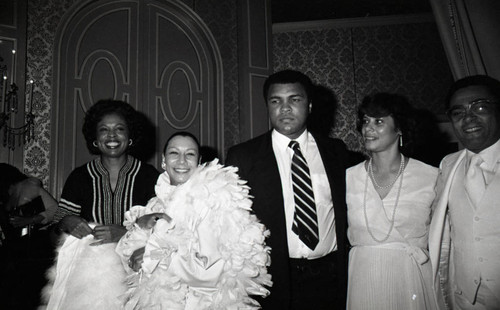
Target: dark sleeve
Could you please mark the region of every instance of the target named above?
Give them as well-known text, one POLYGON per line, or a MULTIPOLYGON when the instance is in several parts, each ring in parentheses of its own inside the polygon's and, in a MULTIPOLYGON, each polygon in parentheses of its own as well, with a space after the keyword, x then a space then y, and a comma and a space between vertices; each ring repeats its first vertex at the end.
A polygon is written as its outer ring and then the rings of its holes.
POLYGON ((244 152, 246 151, 239 145, 230 148, 227 153, 225 165, 228 166, 233 166, 238 168, 238 174, 240 178, 246 180, 246 174, 247 170, 244 164, 249 162, 249 160, 243 160, 248 156, 248 152, 244 152))
POLYGON ((238 167, 237 161, 238 162, 237 154, 235 151, 235 147, 231 147, 228 151, 226 158, 225 165, 228 166, 233 166, 238 167))
POLYGON ((85 198, 89 197, 88 193, 92 192, 89 188, 88 174, 86 173, 85 166, 77 168, 71 172, 64 185, 60 200, 59 201, 58 207, 54 216, 53 222, 59 222, 65 215, 75 215, 80 216, 84 207, 88 204, 91 198, 85 198))
POLYGON ((150 199, 156 196, 155 191, 155 186, 160 173, 152 165, 142 162, 140 171, 135 181, 134 188, 134 193, 132 199, 133 205, 140 205, 145 206, 150 199))

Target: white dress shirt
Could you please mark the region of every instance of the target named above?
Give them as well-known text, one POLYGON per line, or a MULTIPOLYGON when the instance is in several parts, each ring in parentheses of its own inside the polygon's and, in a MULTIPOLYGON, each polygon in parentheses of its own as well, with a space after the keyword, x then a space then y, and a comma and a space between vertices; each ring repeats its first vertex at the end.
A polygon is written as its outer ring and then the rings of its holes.
POLYGON ((307 130, 295 140, 299 143, 301 151, 308 163, 315 200, 318 220, 319 238, 319 242, 314 250, 309 249, 292 230, 293 221, 295 209, 295 205, 291 175, 291 165, 294 152, 288 146, 291 140, 287 137, 274 130, 272 131, 272 144, 274 153, 277 161, 281 179, 284 202, 286 220, 287 236, 290 258, 303 258, 314 259, 322 257, 337 249, 337 243, 335 229, 335 218, 329 182, 326 173, 316 142, 312 136, 307 130))
MULTIPOLYGON (((498 169, 500 162, 500 139, 497 142, 485 149, 478 153, 483 160, 483 162, 480 166, 481 170, 482 170, 486 186, 487 187, 492 181, 498 169)), ((475 153, 471 152, 472 151, 467 150, 467 163, 466 170, 467 172, 469 162, 471 158, 475 153)))

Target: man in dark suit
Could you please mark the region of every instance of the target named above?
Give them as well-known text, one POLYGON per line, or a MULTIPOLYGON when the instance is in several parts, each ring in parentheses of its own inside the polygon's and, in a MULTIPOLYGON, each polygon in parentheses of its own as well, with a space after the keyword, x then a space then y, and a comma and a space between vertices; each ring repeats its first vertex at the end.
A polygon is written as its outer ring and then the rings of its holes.
POLYGON ((270 296, 259 300, 264 309, 345 309, 347 260, 345 185, 345 170, 348 162, 347 153, 344 143, 338 140, 311 134, 307 129, 307 121, 312 105, 312 82, 307 76, 297 71, 285 70, 271 75, 264 84, 264 94, 273 130, 258 137, 229 149, 226 164, 238 167, 240 177, 248 181, 253 197, 253 211, 272 233, 266 242, 271 248, 271 263, 270 272, 273 278, 273 283, 270 296), (296 188, 296 173, 294 169, 296 152, 289 144, 291 140, 298 142, 300 151, 305 162, 310 186, 312 187, 312 215, 308 216, 308 227, 316 241, 302 236, 305 229, 300 216, 304 214, 296 188))

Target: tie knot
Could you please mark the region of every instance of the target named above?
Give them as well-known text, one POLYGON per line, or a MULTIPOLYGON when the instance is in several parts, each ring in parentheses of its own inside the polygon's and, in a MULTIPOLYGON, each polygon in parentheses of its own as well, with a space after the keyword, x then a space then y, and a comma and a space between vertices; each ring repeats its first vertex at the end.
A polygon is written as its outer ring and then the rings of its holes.
POLYGON ((470 177, 474 176, 482 170, 480 166, 484 161, 483 160, 479 154, 474 154, 471 158, 469 164, 468 170, 467 171, 467 175, 470 177))
POLYGON ((483 160, 479 154, 476 154, 472 156, 470 162, 470 167, 479 166, 480 166, 483 161, 483 160))
POLYGON ((288 145, 291 149, 295 151, 300 150, 300 146, 298 142, 294 140, 290 141, 289 145, 288 145))

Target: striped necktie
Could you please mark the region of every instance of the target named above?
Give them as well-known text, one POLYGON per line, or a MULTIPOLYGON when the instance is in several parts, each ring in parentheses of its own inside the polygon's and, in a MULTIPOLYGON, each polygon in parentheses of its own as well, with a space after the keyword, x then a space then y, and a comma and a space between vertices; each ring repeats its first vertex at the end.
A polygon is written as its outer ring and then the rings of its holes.
POLYGON ((292 231, 297 234, 302 242, 312 250, 315 248, 319 241, 316 207, 314 200, 314 195, 311 182, 309 169, 306 161, 300 150, 299 142, 291 140, 289 147, 293 149, 294 153, 291 167, 295 206, 294 218, 294 222, 292 227, 292 231))

